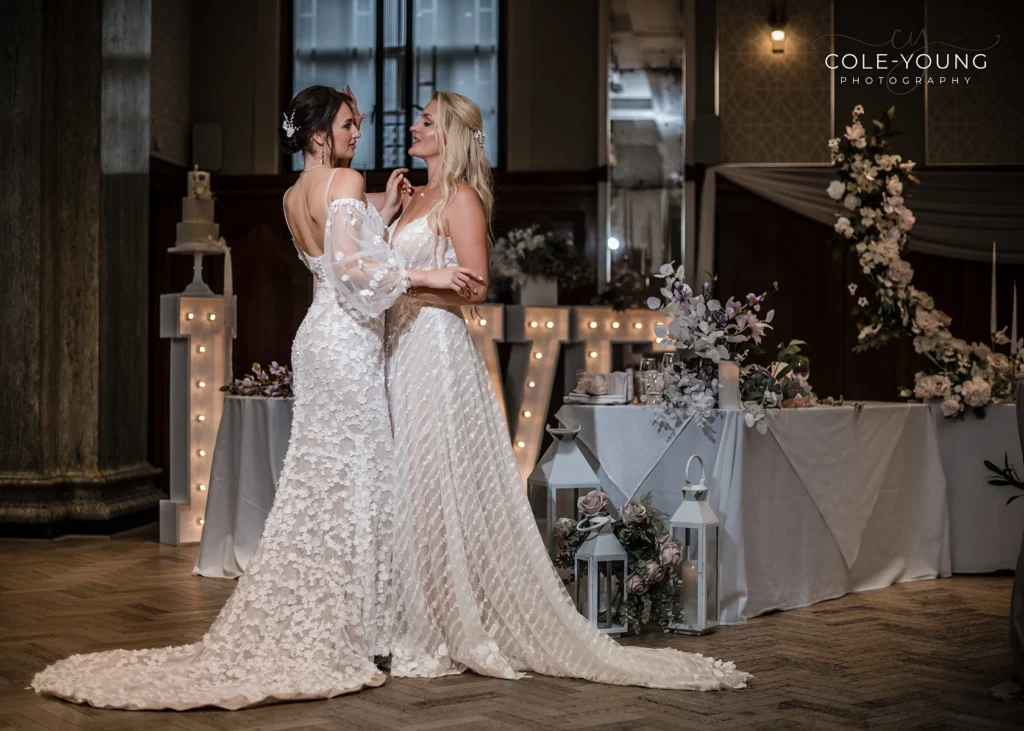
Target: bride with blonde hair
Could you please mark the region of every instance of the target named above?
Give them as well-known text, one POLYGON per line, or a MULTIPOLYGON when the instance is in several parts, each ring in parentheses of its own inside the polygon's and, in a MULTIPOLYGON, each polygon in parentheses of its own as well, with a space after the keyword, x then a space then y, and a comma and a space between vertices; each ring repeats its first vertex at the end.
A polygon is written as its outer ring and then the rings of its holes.
MULTIPOLYGON (((529 671, 623 685, 702 690, 744 687, 750 675, 727 663, 700 655, 665 649, 625 648, 590 625, 577 611, 549 559, 524 491, 506 424, 488 373, 463 320, 461 305, 482 303, 488 287, 483 277, 461 293, 420 286, 408 290, 388 312, 386 332, 387 379, 396 458, 395 532, 391 582, 395 604, 391 670, 393 675, 435 677, 470 670, 485 675, 516 680, 529 671)), ((480 110, 470 99, 456 93, 437 92, 411 130, 414 142, 409 152, 427 163, 428 183, 414 190, 390 230, 393 255, 411 269, 425 270, 459 266, 486 273, 493 197, 480 110)))

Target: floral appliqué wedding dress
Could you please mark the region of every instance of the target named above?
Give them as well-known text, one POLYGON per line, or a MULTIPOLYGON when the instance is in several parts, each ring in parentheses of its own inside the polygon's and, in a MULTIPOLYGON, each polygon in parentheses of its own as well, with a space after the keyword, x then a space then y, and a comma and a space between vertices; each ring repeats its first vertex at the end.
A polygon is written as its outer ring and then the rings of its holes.
MULTIPOLYGON (((549 559, 527 499, 511 445, 510 436, 489 375, 469 333, 460 308, 427 305, 403 296, 387 314, 387 379, 397 458, 393 582, 396 611, 391 670, 393 675, 432 677, 472 670, 484 675, 515 680, 528 671, 622 685, 701 690, 744 687, 750 675, 727 663, 700 655, 665 649, 626 648, 594 628, 578 613, 549 559)), ((424 216, 396 231, 391 244, 407 267, 418 270, 458 265, 450 238, 436 236, 424 216)))
POLYGON ((383 224, 375 209, 351 198, 330 203, 324 256, 299 255, 319 280, 316 296, 293 341, 295 406, 289 445, 273 506, 249 566, 209 631, 196 644, 141 650, 119 650, 71 656, 36 674, 31 686, 38 692, 104 708, 181 710, 210 705, 232 710, 283 700, 328 698, 385 682, 372 658, 390 653, 393 602, 389 594, 391 558, 393 483, 392 437, 385 392, 383 348, 384 311, 408 285, 404 269, 385 262, 391 253, 383 238, 383 224))

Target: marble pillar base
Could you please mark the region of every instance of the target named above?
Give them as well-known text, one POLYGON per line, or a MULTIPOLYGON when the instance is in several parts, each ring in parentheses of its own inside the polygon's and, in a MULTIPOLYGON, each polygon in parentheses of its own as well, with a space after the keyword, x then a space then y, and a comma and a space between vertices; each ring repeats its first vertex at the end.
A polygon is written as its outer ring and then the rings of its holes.
POLYGON ((107 471, 44 477, 28 474, 0 473, 0 537, 33 537, 52 538, 69 534, 109 535, 158 520, 160 499, 166 496, 153 486, 153 481, 159 470, 147 464, 107 471))

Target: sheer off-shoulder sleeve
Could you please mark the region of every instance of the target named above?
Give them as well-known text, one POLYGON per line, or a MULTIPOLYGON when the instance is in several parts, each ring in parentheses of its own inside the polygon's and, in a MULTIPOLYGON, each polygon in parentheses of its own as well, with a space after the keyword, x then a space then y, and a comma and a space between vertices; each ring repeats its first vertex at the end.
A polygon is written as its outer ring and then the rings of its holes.
POLYGON ((332 202, 329 207, 324 243, 326 272, 341 302, 367 315, 376 316, 388 309, 410 285, 404 262, 398 253, 394 253, 386 240, 383 222, 375 209, 354 198, 344 198, 332 202))

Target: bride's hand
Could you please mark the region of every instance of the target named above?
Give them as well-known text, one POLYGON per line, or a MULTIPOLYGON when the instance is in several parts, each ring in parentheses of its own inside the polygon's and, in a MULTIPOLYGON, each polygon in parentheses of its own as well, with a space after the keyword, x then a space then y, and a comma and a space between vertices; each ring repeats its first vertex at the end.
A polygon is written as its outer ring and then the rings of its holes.
POLYGON ((407 168, 399 168, 393 170, 386 185, 382 213, 396 214, 401 209, 402 199, 412 194, 412 186, 406 178, 407 168))
POLYGON ((478 292, 478 288, 482 287, 483 278, 473 270, 465 267, 449 267, 444 269, 428 270, 420 270, 417 277, 411 277, 413 286, 442 290, 452 290, 457 292, 467 299, 478 292))
POLYGON ((358 130, 361 125, 361 121, 368 115, 359 113, 356 97, 350 86, 346 85, 343 93, 349 96, 352 100, 353 115, 355 119, 355 124, 358 130))

